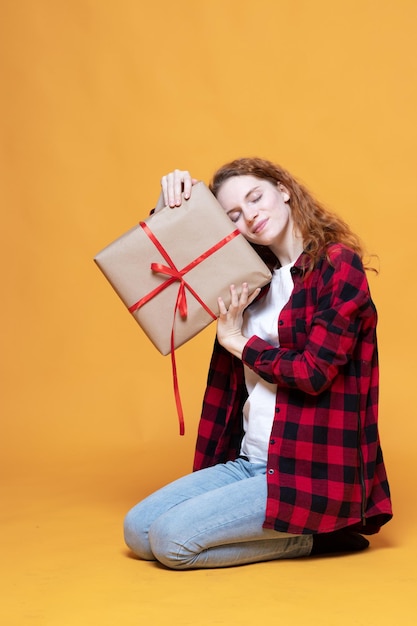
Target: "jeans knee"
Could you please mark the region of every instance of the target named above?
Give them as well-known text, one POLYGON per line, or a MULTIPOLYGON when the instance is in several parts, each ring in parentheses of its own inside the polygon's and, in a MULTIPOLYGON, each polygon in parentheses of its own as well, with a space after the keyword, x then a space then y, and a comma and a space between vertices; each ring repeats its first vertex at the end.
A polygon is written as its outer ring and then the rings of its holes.
POLYGON ((138 515, 133 508, 126 516, 124 520, 124 539, 126 544, 135 555, 145 560, 156 560, 151 550, 146 529, 144 529, 139 515, 138 515))
POLYGON ((156 520, 151 527, 149 533, 149 542, 154 558, 162 564, 171 569, 181 570, 191 568, 196 555, 187 549, 183 541, 179 541, 177 530, 176 528, 170 528, 165 519, 160 522, 160 520, 156 520))

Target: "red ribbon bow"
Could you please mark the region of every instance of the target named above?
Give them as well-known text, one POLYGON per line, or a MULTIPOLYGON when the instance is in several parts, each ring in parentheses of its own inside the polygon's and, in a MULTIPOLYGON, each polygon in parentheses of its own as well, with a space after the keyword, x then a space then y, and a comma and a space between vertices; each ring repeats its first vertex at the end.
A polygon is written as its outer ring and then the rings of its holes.
POLYGON ((199 303, 215 321, 217 317, 201 299, 195 291, 184 279, 184 275, 226 244, 240 233, 237 229, 225 237, 182 269, 179 271, 165 249, 145 222, 140 222, 140 225, 146 234, 164 258, 168 265, 164 265, 160 263, 151 263, 151 270, 170 277, 133 305, 129 307, 129 311, 133 313, 170 285, 177 281, 180 283, 174 309, 172 329, 171 330, 171 357, 173 377, 174 393, 179 420, 180 430, 180 435, 184 435, 184 419, 182 405, 180 397, 175 356, 175 342, 174 331, 176 314, 178 309, 183 320, 187 317, 187 308, 186 289, 190 292, 199 303))

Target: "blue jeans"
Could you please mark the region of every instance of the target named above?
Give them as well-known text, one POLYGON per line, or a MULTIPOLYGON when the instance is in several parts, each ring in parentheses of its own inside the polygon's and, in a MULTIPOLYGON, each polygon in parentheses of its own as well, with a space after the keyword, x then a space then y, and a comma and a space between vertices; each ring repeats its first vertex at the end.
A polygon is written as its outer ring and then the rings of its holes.
POLYGON ((231 566, 278 559, 301 557, 309 555, 312 547, 312 535, 293 535, 262 528, 265 514, 267 492, 266 479, 266 468, 264 464, 253 464, 246 460, 239 459, 195 472, 177 480, 152 494, 129 511, 125 519, 125 542, 135 554, 144 560, 156 560, 173 569, 211 568, 231 566))

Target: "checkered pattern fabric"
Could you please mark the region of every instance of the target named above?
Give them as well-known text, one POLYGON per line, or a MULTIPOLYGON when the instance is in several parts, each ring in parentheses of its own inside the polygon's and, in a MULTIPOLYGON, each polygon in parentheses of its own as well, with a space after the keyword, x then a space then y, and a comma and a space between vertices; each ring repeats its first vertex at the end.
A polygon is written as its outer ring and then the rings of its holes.
POLYGON ((278 385, 274 420, 270 440, 267 472, 268 494, 264 527, 295 534, 323 533, 349 526, 365 534, 373 534, 392 517, 390 494, 378 434, 378 357, 376 335, 377 314, 371 298, 365 272, 358 256, 345 246, 332 245, 313 272, 304 277, 301 269, 306 260, 302 254, 292 269, 294 290, 278 321, 280 348, 275 347, 255 336, 248 340, 240 362, 215 341, 197 439, 194 470, 236 458, 242 436, 242 408, 247 396, 242 361, 266 380, 278 385))

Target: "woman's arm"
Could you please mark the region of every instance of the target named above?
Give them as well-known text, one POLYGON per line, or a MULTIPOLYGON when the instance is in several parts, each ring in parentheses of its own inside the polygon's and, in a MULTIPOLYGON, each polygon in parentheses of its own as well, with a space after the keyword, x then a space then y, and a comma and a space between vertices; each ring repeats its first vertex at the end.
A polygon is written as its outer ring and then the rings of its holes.
POLYGON ((266 380, 284 386, 299 389, 311 395, 318 395, 329 386, 340 370, 352 357, 358 338, 362 333, 362 340, 369 342, 369 353, 374 349, 375 335, 376 312, 370 297, 366 276, 359 257, 349 249, 341 246, 333 247, 331 264, 325 261, 317 287, 317 306, 311 318, 311 327, 303 350, 299 351, 282 347, 276 348, 258 337, 251 337, 245 344, 242 354, 242 361, 266 380))

